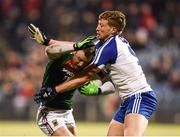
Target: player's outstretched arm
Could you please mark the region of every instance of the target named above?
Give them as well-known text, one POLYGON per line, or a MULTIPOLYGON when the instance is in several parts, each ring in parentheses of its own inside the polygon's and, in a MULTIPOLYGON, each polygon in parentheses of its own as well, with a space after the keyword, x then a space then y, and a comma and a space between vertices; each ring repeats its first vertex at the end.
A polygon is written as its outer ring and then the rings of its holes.
POLYGON ((68 50, 78 50, 90 47, 90 46, 94 46, 95 45, 93 41, 96 39, 96 36, 89 36, 86 38, 76 43, 74 42, 64 41, 60 41, 48 38, 46 36, 40 29, 33 24, 31 24, 28 26, 28 30, 30 34, 30 38, 35 40, 38 43, 45 46, 62 46, 62 51, 65 51, 66 52, 69 47, 68 46, 72 47, 68 50), (65 47, 66 46, 68 47, 65 47), (67 49, 64 49, 65 48, 67 49))
POLYGON ((68 52, 76 50, 79 50, 93 46, 95 46, 95 43, 93 41, 97 40, 95 36, 89 36, 86 38, 76 43, 75 42, 65 41, 61 41, 47 38, 45 35, 39 28, 32 24, 31 23, 28 27, 28 30, 30 34, 30 38, 35 40, 38 43, 42 45, 47 46, 45 51, 48 58, 52 59, 56 59, 60 57, 62 53, 68 52))
POLYGON ((71 51, 83 49, 88 48, 96 45, 95 44, 93 41, 95 40, 95 36, 90 36, 84 39, 79 42, 76 43, 72 42, 64 41, 50 40, 50 42, 48 43, 50 43, 48 47, 46 47, 46 55, 51 59, 55 59, 60 57, 62 53, 68 52, 71 51), (51 44, 52 43, 54 44, 51 44))
POLYGON ((89 36, 84 39, 80 41, 75 43, 76 42, 64 41, 59 41, 51 39, 49 43, 49 46, 51 47, 47 47, 47 48, 46 52, 52 54, 50 53, 54 53, 56 50, 56 54, 58 50, 60 52, 62 53, 70 51, 79 50, 87 48, 94 46, 95 46, 95 43, 97 40, 95 36, 89 36))

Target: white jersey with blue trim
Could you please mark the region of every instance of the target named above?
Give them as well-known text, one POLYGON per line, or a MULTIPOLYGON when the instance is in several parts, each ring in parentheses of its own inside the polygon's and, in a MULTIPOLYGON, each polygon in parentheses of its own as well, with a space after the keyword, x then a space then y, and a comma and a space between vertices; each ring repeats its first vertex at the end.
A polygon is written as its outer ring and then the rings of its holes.
POLYGON ((96 53, 94 58, 92 62, 92 64, 96 64, 98 68, 102 69, 107 68, 105 69, 109 69, 110 73, 109 72, 110 77, 116 86, 118 91, 121 98, 124 99, 128 97, 137 93, 150 91, 152 90, 150 86, 147 82, 144 74, 141 67, 138 63, 139 62, 137 57, 136 57, 135 53, 131 48, 127 40, 122 37, 118 35, 114 36, 113 36, 106 41, 107 42, 102 43, 99 41, 96 42, 96 53))

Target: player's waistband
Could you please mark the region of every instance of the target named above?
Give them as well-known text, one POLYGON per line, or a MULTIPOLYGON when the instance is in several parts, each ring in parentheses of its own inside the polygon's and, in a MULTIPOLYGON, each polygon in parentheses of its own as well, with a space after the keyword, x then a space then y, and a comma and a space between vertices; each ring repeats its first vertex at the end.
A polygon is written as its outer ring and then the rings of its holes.
POLYGON ((54 108, 44 106, 40 106, 40 109, 43 109, 49 111, 57 111, 61 113, 67 113, 65 112, 73 111, 72 107, 71 109, 66 109, 68 110, 64 109, 54 108))
POLYGON ((122 101, 124 101, 128 99, 130 97, 136 94, 140 93, 144 94, 142 93, 153 92, 151 91, 155 92, 150 88, 150 90, 148 87, 148 90, 140 90, 126 96, 124 96, 120 97, 122 101))

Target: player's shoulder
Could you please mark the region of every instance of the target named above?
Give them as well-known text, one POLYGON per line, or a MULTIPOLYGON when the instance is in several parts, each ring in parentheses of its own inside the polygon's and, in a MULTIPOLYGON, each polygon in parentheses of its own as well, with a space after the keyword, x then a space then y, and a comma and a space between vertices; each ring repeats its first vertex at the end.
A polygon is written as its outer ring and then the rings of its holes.
POLYGON ((122 45, 129 45, 129 43, 127 39, 120 35, 117 35, 115 38, 116 43, 118 43, 122 45))

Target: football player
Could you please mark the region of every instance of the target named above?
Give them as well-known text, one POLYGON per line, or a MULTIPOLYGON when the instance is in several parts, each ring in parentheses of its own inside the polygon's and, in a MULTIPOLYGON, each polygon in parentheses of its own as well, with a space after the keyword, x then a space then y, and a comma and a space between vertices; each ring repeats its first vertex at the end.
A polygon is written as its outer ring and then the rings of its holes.
MULTIPOLYGON (((46 135, 59 136, 72 136, 76 135, 76 130, 75 121, 72 112, 72 96, 74 95, 75 89, 72 89, 68 92, 60 94, 56 94, 55 92, 51 92, 52 88, 47 87, 54 87, 60 84, 69 79, 80 71, 88 65, 94 55, 95 46, 93 47, 88 45, 94 37, 89 37, 82 41, 77 43, 73 43, 74 47, 77 51, 69 52, 67 51, 72 51, 72 49, 68 48, 61 50, 62 47, 57 45, 59 44, 54 40, 48 40, 44 34, 35 26, 32 23, 28 28, 32 38, 36 40, 39 44, 47 46, 45 51, 49 59, 47 66, 45 71, 41 89, 35 96, 35 101, 40 104, 37 115, 37 123, 39 127, 46 135), (51 97, 47 102, 43 100, 50 95, 51 97), (85 43, 87 48, 82 49, 85 43)), ((98 80, 94 80, 89 82, 85 84, 83 88, 88 89, 89 93, 80 92, 88 96, 92 95, 107 94, 115 91, 114 85, 108 81, 102 84, 100 79, 98 80)), ((63 43, 66 44, 66 42, 63 43)))

